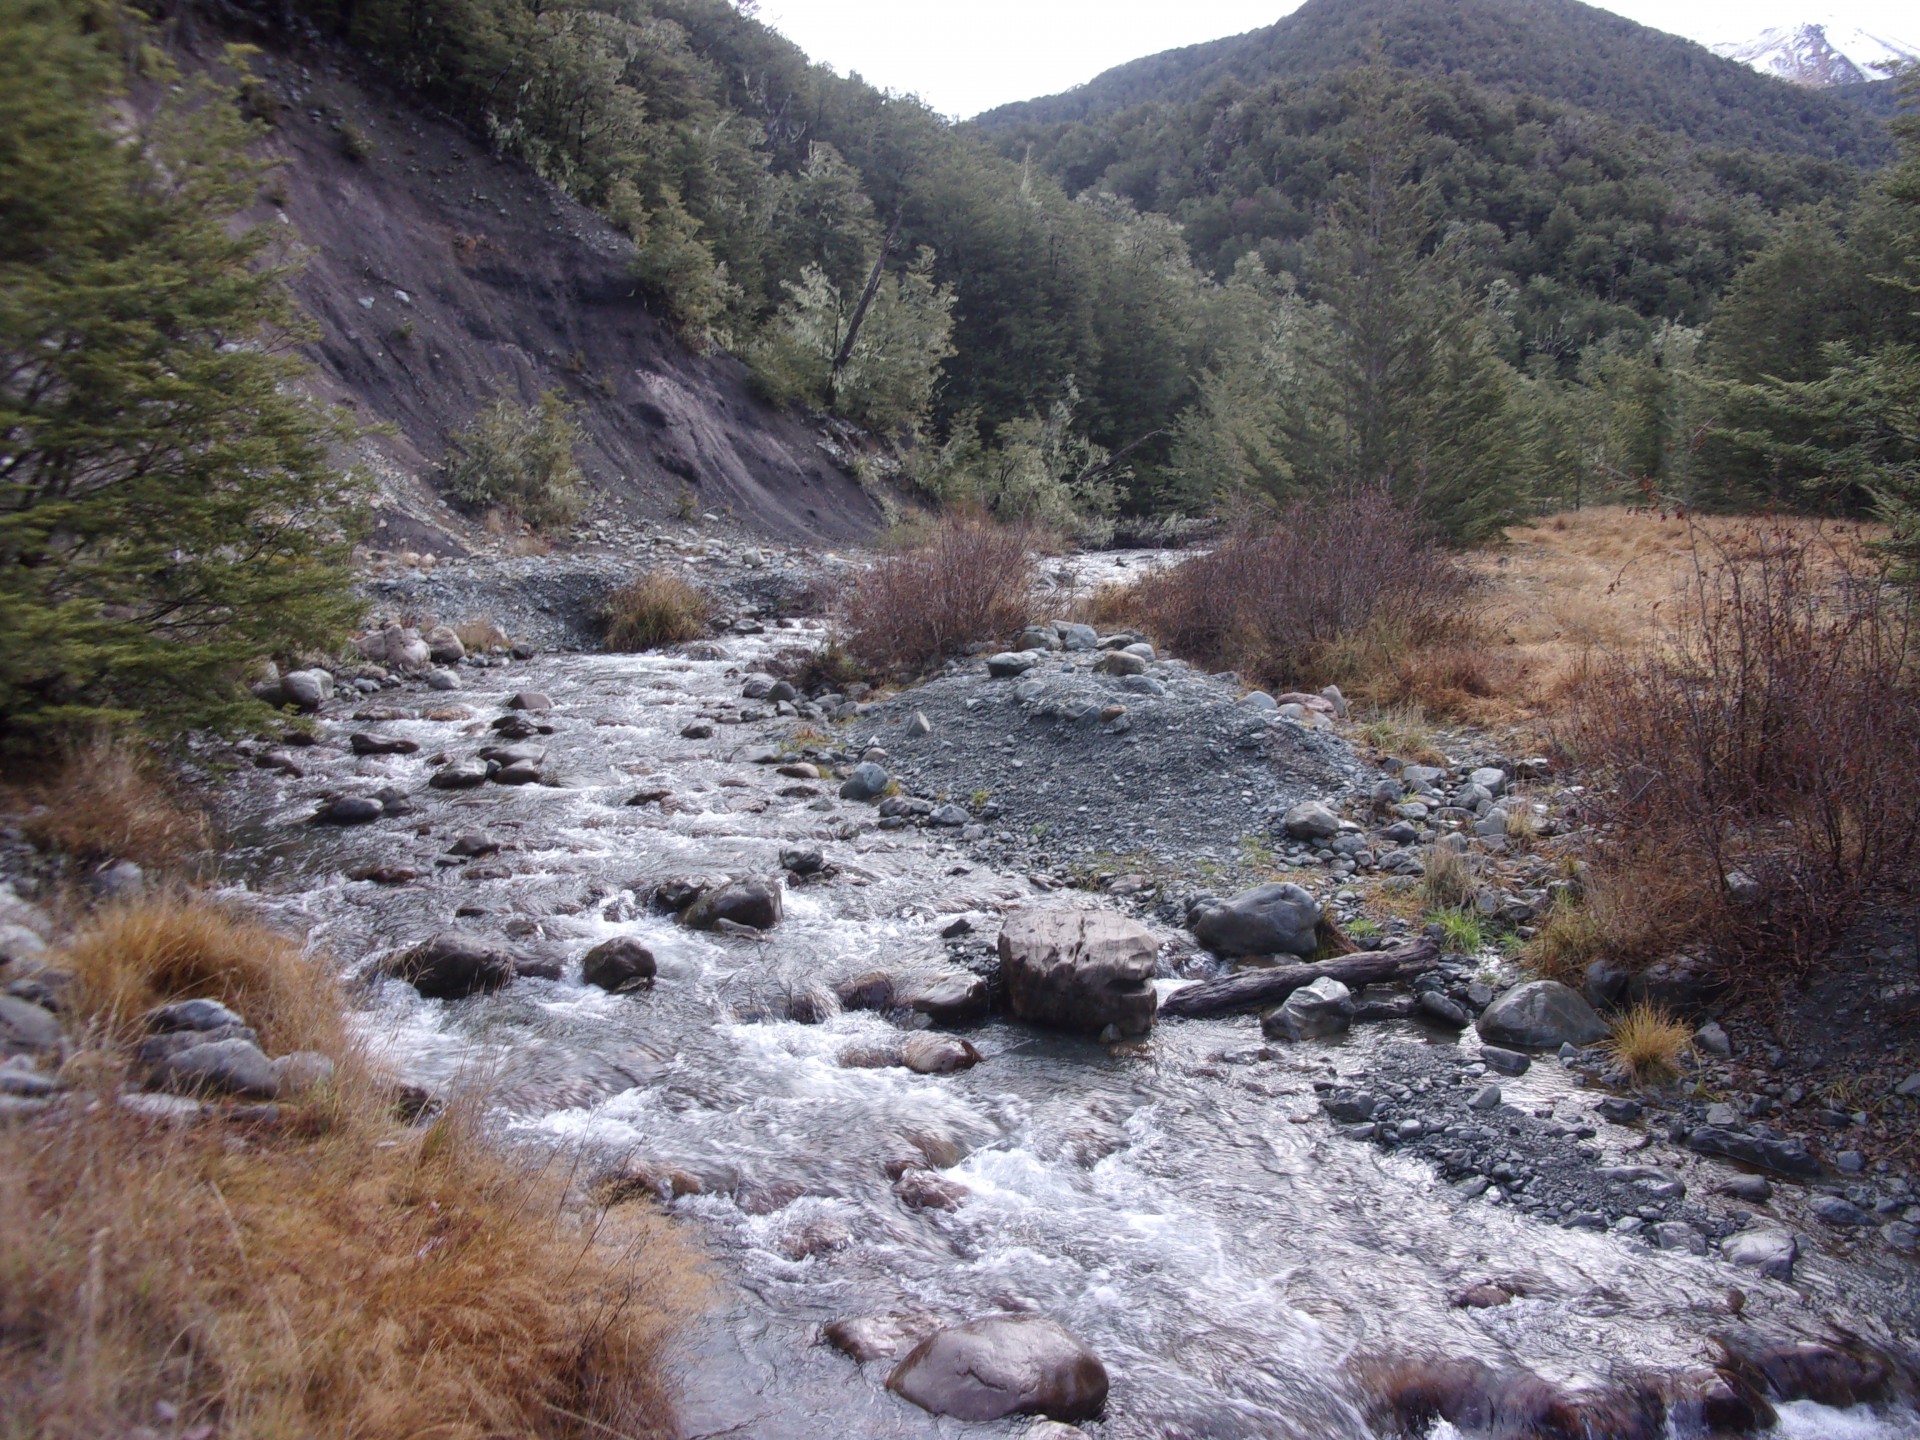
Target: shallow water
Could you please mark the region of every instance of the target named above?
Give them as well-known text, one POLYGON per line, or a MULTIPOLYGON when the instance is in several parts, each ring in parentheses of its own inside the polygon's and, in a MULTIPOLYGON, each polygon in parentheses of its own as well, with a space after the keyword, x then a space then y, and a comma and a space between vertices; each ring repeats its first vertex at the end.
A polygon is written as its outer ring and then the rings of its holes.
MULTIPOLYGON (((683 741, 680 727, 738 694, 738 676, 775 648, 818 638, 804 627, 728 642, 731 660, 560 655, 497 671, 465 670, 466 694, 404 698, 424 710, 454 699, 474 709, 473 723, 340 724, 419 739, 420 756, 363 760, 311 750, 305 781, 249 770, 234 779, 235 877, 350 969, 453 924, 460 905, 486 909, 457 923, 567 961, 611 935, 638 935, 660 960, 652 992, 614 997, 577 982, 524 980, 498 996, 430 1003, 396 981, 372 982, 361 1023, 388 1062, 422 1083, 484 1087, 503 1133, 581 1151, 589 1167, 626 1156, 695 1178, 701 1191, 672 1202, 712 1254, 724 1282, 682 1365, 688 1435, 891 1437, 1004 1433, 925 1416, 816 1338, 822 1321, 890 1310, 924 1310, 955 1319, 1013 1308, 1050 1314, 1094 1346, 1114 1377, 1104 1437, 1362 1437, 1370 1435, 1346 1367, 1357 1358, 1466 1354, 1573 1382, 1703 1362, 1733 1283, 1747 1292, 1747 1321, 1812 1334, 1829 1314, 1875 1334, 1872 1296, 1830 1261, 1810 1260, 1798 1290, 1609 1237, 1542 1226, 1498 1205, 1463 1201, 1419 1162, 1339 1139, 1318 1111, 1311 1081, 1364 1066, 1370 1046, 1432 1038, 1400 1025, 1258 1061, 1255 1020, 1170 1023, 1127 1051, 996 1023, 968 1032, 985 1063, 957 1076, 840 1067, 842 1049, 895 1032, 875 1014, 839 1014, 817 1026, 781 1021, 788 997, 853 973, 942 958, 938 929, 962 913, 991 936, 995 910, 1037 894, 926 832, 877 832, 865 807, 778 797, 785 780, 743 754, 791 733, 793 721, 721 726, 714 740, 683 741), (785 920, 766 942, 690 933, 636 904, 633 883, 678 872, 774 873, 781 844, 820 843, 840 878, 788 892, 785 920), (424 788, 434 754, 471 755, 507 693, 527 688, 554 697, 548 764, 572 784, 443 794, 424 788), (420 814, 343 832, 306 825, 321 790, 391 785, 415 794, 420 814), (930 1155, 973 1196, 953 1213, 909 1211, 894 1197, 885 1166, 930 1155), (507 878, 475 879, 433 862, 468 827, 508 840, 507 878), (1492 1312, 1450 1308, 1448 1294, 1489 1276, 1524 1276, 1531 1296, 1492 1312), (424 879, 397 889, 344 880, 345 870, 374 861, 420 868, 424 879), (679 814, 624 803, 654 781, 688 804, 679 814)), ((1920 1421, 1792 1406, 1781 1418, 1784 1437, 1920 1437, 1920 1421)), ((1554 1067, 1539 1065, 1527 1083, 1534 1103, 1555 1102, 1554 1067)), ((856 720, 845 738, 887 742, 856 720)))

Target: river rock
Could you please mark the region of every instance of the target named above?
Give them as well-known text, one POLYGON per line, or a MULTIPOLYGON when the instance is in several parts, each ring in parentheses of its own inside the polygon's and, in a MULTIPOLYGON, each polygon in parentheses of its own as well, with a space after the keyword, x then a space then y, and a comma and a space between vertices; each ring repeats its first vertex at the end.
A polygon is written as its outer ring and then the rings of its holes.
POLYGON ((1754 1269, 1764 1276, 1781 1280, 1790 1280, 1798 1252, 1797 1241, 1792 1234, 1781 1231, 1751 1230, 1728 1237, 1721 1245, 1723 1256, 1733 1264, 1754 1269))
POLYGON ((541 692, 521 691, 510 697, 506 702, 507 709, 536 713, 545 713, 553 710, 553 702, 549 696, 541 692))
POLYGON ((938 1331, 915 1346, 888 1375, 887 1387, 931 1413, 980 1423, 1018 1414, 1039 1415, 1064 1423, 1098 1417, 1110 1390, 1107 1372, 1097 1356, 1065 1328, 1050 1320, 1032 1315, 982 1318, 938 1331))
POLYGON ((944 972, 917 974, 889 981, 889 997, 884 1007, 896 1007, 924 1016, 933 1025, 964 1025, 986 1020, 990 1005, 989 987, 985 978, 966 970, 957 968, 944 972))
POLYGON ((1495 999, 1480 1016, 1476 1026, 1482 1039, 1504 1047, 1553 1048, 1565 1043, 1588 1045, 1605 1038, 1609 1031, 1594 1010, 1578 993, 1558 981, 1540 980, 1516 986, 1495 999))
POLYGON ((873 800, 884 793, 890 783, 890 778, 886 770, 876 763, 863 762, 856 765, 841 786, 839 792, 841 798, 864 802, 873 800))
POLYGON ((155 1007, 142 1017, 142 1025, 151 1033, 204 1032, 244 1026, 245 1022, 242 1016, 218 1001, 208 998, 192 998, 155 1007))
POLYGON ((908 1035, 901 1045, 900 1064, 916 1074, 928 1075, 952 1073, 969 1068, 981 1061, 980 1052, 970 1043, 957 1037, 920 1032, 908 1035))
POLYGON ((812 876, 827 868, 823 853, 817 846, 791 846, 781 848, 779 859, 782 868, 798 876, 812 876))
POLYGON ((1284 954, 1311 956, 1318 947, 1316 929, 1322 917, 1321 907, 1305 889, 1295 884, 1275 883, 1251 888, 1226 901, 1203 904, 1189 913, 1189 928, 1201 946, 1225 959, 1284 954))
POLYGON ((1353 1021, 1355 1008, 1349 988, 1338 980, 1324 976, 1309 985, 1295 990, 1263 1020, 1263 1032, 1270 1038, 1299 1041, 1317 1038, 1347 1030, 1353 1021))
POLYGON ((154 1080, 159 1087, 179 1093, 190 1094, 208 1092, 271 1100, 279 1092, 272 1063, 256 1044, 238 1037, 190 1045, 162 1058, 154 1068, 154 1080))
POLYGON ((413 985, 424 998, 453 999, 506 987, 515 977, 514 955, 503 946, 461 932, 448 932, 425 941, 387 960, 384 971, 413 985))
POLYGON ((401 737, 379 735, 368 732, 354 732, 350 739, 350 748, 356 756, 385 756, 414 754, 420 749, 419 742, 401 737))
POLYGON ((339 795, 331 798, 311 817, 312 823, 348 826, 368 823, 380 819, 386 812, 383 803, 377 797, 364 795, 339 795))
POLYGON ((466 647, 452 627, 442 624, 433 626, 421 637, 428 648, 430 658, 435 664, 450 665, 458 663, 466 657, 466 647))
POLYGON ((997 942, 1010 1010, 1019 1020, 1097 1034, 1112 1025, 1123 1035, 1144 1035, 1151 1029, 1158 1001, 1151 983, 1159 947, 1151 933, 1135 921, 1108 912, 1028 909, 1009 914, 997 942))
POLYGON ((56 1050, 61 1046, 62 1034, 58 1020, 49 1010, 12 995, 0 994, 0 1055, 45 1053, 56 1050))
POLYGON ((967 1187, 923 1169, 910 1169, 903 1172, 893 1185, 894 1193, 908 1209, 950 1211, 958 1208, 972 1193, 967 1187))
POLYGON ((1011 652, 1049 651, 1063 648, 1060 638, 1051 626, 1028 626, 1015 636, 1011 646, 1011 652))
POLYGON ((487 762, 477 759, 468 759, 452 762, 435 771, 429 778, 428 784, 431 788, 445 790, 458 790, 475 788, 485 784, 490 772, 487 762))
POLYGON ((1308 801, 1294 806, 1286 812, 1282 824, 1287 834, 1293 838, 1303 840, 1330 839, 1337 835, 1340 829, 1339 816, 1328 806, 1320 802, 1308 801))
POLYGON ((1524 1053, 1484 1044, 1479 1050, 1479 1057, 1491 1070, 1514 1076, 1524 1074, 1531 1066, 1531 1058, 1524 1053))
POLYGON ((783 894, 781 885, 775 880, 753 877, 730 881, 699 896, 682 915, 682 923, 692 929, 712 929, 725 922, 763 931, 770 929, 783 918, 783 894))
POLYGON ((850 1317, 832 1322, 823 1327, 823 1336, 832 1346, 860 1363, 892 1357, 914 1346, 940 1325, 936 1318, 925 1314, 909 1313, 850 1317))
POLYGON ((1106 651, 1092 667, 1098 672, 1120 677, 1142 675, 1147 669, 1147 660, 1129 650, 1106 651))
POLYGON ((651 950, 637 939, 629 936, 618 936, 588 950, 582 961, 582 982, 613 992, 622 992, 650 986, 657 975, 657 962, 651 950))
POLYGON ((1819 1173, 1820 1165, 1801 1140, 1790 1138, 1778 1139, 1753 1135, 1740 1131, 1704 1125, 1688 1134, 1686 1143, 1697 1152, 1734 1160, 1757 1168, 1791 1176, 1810 1177, 1819 1173))
POLYGON ((315 711, 334 694, 334 677, 325 670, 312 669, 289 672, 282 676, 279 685, 279 692, 284 702, 304 711, 315 711))

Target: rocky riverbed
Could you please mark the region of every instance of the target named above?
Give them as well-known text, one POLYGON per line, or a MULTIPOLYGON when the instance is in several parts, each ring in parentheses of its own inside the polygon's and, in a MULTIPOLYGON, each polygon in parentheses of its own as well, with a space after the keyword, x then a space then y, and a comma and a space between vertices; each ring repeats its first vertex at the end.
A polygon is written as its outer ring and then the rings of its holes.
MULTIPOLYGON (((1736 1111, 1699 1082, 1638 1101, 1613 1088, 1590 1033, 1512 1041, 1522 976, 1498 953, 1427 944, 1418 919, 1383 911, 1365 945, 1406 947, 1409 980, 1370 989, 1297 991, 1279 1011, 1139 1022, 1152 1006, 1258 965, 1220 937, 1262 934, 1284 961, 1317 947, 1321 919, 1358 927, 1376 897, 1416 881, 1424 845, 1449 834, 1483 860, 1475 904, 1492 923, 1525 926, 1565 875, 1503 837, 1522 804, 1544 834, 1572 821, 1529 758, 1463 751, 1454 767, 1384 766, 1355 752, 1311 697, 1257 697, 1113 637, 1054 629, 890 697, 788 694, 775 671, 825 632, 737 589, 727 633, 672 654, 480 656, 412 674, 340 672, 304 730, 244 747, 225 793, 229 884, 276 913, 357 982, 369 1042, 423 1092, 482 1096, 503 1139, 559 1149, 594 1196, 662 1201, 699 1230, 721 1284, 682 1364, 686 1433, 777 1437, 1029 1433, 956 1378, 992 1371, 1033 1405, 1100 1437, 1371 1436, 1449 1415, 1471 1434, 1499 1407, 1571 1405, 1592 1434, 1695 1433, 1705 1386, 1774 1390, 1782 1435, 1920 1436, 1901 1399, 1916 1316, 1910 1180, 1893 1165, 1736 1111)), ((413 586, 391 619, 465 618, 487 602, 490 581, 441 573, 413 586)), ((586 644, 580 594, 513 588, 549 643, 586 644)), ((716 560, 732 575, 801 564, 716 560)))

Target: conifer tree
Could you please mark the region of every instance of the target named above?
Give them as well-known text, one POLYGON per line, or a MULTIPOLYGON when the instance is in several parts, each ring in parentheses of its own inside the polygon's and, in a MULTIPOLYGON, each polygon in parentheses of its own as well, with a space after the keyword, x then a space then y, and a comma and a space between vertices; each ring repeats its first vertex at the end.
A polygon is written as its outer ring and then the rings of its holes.
POLYGON ((353 612, 342 560, 354 496, 326 460, 331 426, 294 388, 300 367, 286 349, 304 333, 281 269, 268 262, 266 233, 233 226, 260 179, 242 148, 252 136, 224 86, 175 80, 157 112, 129 127, 106 112, 118 89, 120 47, 158 65, 135 21, 75 0, 0 0, 0 732, 15 744, 63 725, 141 716, 166 729, 238 714, 240 670, 255 656, 329 641, 353 612))

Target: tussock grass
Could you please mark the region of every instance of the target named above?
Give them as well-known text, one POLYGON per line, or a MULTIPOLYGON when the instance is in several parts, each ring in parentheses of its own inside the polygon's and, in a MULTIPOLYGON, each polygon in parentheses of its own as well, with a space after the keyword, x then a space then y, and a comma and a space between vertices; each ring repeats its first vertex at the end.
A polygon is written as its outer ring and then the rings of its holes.
POLYGON ((675 1433, 662 1367, 675 1325, 699 1303, 700 1279, 665 1220, 637 1205, 590 1215, 566 1203, 566 1176, 485 1143, 458 1108, 424 1129, 392 1119, 382 1086, 347 1046, 326 972, 250 919, 219 916, 208 902, 169 898, 105 916, 68 951, 86 970, 80 994, 109 1017, 149 998, 187 992, 224 996, 261 1028, 269 1049, 296 1042, 330 1051, 339 1066, 335 1091, 302 1122, 242 1132, 222 1124, 169 1125, 138 1117, 110 1098, 111 1064, 69 1066, 102 1090, 97 1100, 0 1131, 0 1433, 77 1440, 155 1424, 159 1402, 177 1412, 168 1434, 209 1424, 221 1435, 276 1440, 315 1436, 427 1436, 448 1440, 520 1436, 649 1440, 675 1433))
POLYGON ((106 907, 85 920, 60 949, 56 963, 75 977, 74 1009, 77 1017, 98 1027, 110 1042, 130 1039, 141 1015, 157 1005, 193 997, 215 998, 239 1012, 258 1032, 269 1053, 309 1049, 339 1056, 346 1048, 340 995, 323 961, 306 955, 297 943, 256 919, 191 892, 164 893, 106 907))
POLYGON ((695 640, 709 634, 714 612, 712 599, 701 589, 673 572, 654 568, 638 575, 611 595, 606 608, 606 645, 610 651, 637 652, 695 640))
POLYGON ((889 669, 910 669, 926 666, 981 640, 1005 643, 1033 619, 1036 533, 1028 527, 1000 524, 981 516, 955 512, 942 518, 909 548, 882 556, 849 582, 841 599, 848 652, 862 664, 889 669))
POLYGON ((1599 918, 1591 907, 1579 901, 1560 899, 1554 904, 1523 953, 1530 966, 1545 976, 1577 985, 1585 966, 1607 953, 1607 938, 1599 918))
POLYGON ((1360 725, 1358 733, 1363 741, 1381 752, 1412 763, 1445 766, 1448 758, 1436 747, 1424 710, 1417 705, 1402 705, 1377 712, 1360 725))
POLYGON ((1655 1083, 1678 1076, 1682 1059, 1691 1049, 1692 1033, 1687 1025, 1675 1019, 1664 1010, 1642 1003, 1623 1013, 1616 1021, 1606 1047, 1607 1051, 1628 1073, 1636 1084, 1655 1083))
POLYGON ((1445 846, 1436 844, 1426 847, 1421 856, 1424 869, 1419 890, 1420 899, 1427 908, 1434 911, 1459 911, 1473 903, 1478 889, 1471 861, 1462 853, 1445 846))
POLYGON ((1480 916, 1472 910, 1458 908, 1439 911, 1429 917, 1430 923, 1438 924, 1444 933, 1445 943, 1449 951, 1467 955, 1475 955, 1484 948, 1487 942, 1486 928, 1480 916))
POLYGON ((211 827, 205 813, 185 799, 164 779, 148 748, 126 735, 100 733, 77 743, 55 761, 52 778, 17 790, 10 807, 29 809, 21 829, 34 844, 89 862, 112 859, 133 861, 145 867, 163 869, 178 866, 210 844, 211 827))

